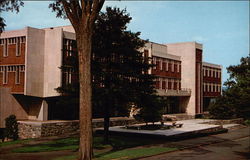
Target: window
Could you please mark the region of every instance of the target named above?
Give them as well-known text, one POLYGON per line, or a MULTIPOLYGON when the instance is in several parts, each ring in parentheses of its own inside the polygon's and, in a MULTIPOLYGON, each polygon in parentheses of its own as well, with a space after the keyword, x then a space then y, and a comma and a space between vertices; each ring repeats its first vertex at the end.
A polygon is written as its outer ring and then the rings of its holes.
POLYGON ((16 38, 9 38, 8 41, 9 44, 16 44, 16 38))
POLYGON ((164 79, 162 82, 162 89, 166 89, 166 83, 164 79))
POLYGON ((26 37, 24 36, 22 37, 20 37, 20 42, 22 43, 26 43, 26 37))
POLYGON ((157 79, 155 85, 156 85, 156 89, 159 89, 160 87, 160 83, 159 79, 157 79))
POLYGON ((156 70, 159 70, 160 68, 160 63, 157 59, 156 64, 156 70))
POLYGON ((168 64, 168 71, 172 71, 172 63, 170 61, 168 64))
POLYGON ((179 65, 180 66, 181 65, 177 64, 177 71, 179 74, 180 71, 179 65))
POLYGON ((168 70, 169 66, 168 68, 169 62, 170 61, 166 60, 166 71, 168 71, 168 70))
POLYGON ((7 84, 8 82, 8 76, 7 67, 5 65, 3 73, 3 84, 7 84))
POLYGON ((20 84, 20 66, 16 66, 15 78, 15 82, 16 84, 20 84))
POLYGON ((0 39, 0 45, 4 45, 4 39, 0 39))
POLYGON ((172 88, 172 83, 170 79, 168 82, 168 89, 171 90, 172 88))
POLYGON ((162 66, 162 70, 165 71, 166 71, 166 63, 167 62, 163 61, 162 66))
POLYGON ((3 50, 3 57, 7 57, 8 55, 8 43, 7 39, 4 39, 3 44, 4 45, 3 50))
POLYGON ((177 72, 177 64, 174 64, 174 72, 177 72))
POLYGON ((20 41, 20 37, 17 37, 16 44, 16 56, 20 56, 21 54, 21 48, 20 41))

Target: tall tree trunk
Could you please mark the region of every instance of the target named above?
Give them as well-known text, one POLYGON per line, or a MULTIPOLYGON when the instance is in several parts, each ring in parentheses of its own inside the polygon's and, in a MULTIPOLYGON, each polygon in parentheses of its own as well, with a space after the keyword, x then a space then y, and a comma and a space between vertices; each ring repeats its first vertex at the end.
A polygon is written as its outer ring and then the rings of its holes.
POLYGON ((92 44, 91 46, 92 38, 92 33, 91 29, 83 29, 80 34, 76 34, 77 43, 79 58, 79 71, 80 93, 80 102, 79 115, 80 135, 79 154, 80 160, 91 160, 92 158, 93 151, 92 150, 92 103, 91 98, 92 94, 91 77, 91 54, 92 44))

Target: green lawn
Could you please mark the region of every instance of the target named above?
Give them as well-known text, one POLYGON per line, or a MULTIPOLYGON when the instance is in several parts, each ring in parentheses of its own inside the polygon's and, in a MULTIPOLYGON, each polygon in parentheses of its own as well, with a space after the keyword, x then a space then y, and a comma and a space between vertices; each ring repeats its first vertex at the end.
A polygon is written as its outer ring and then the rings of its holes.
MULTIPOLYGON (((55 140, 48 142, 38 144, 34 145, 28 145, 14 149, 13 152, 21 153, 40 152, 56 151, 65 150, 77 150, 79 145, 79 139, 75 137, 71 138, 68 138, 55 140)), ((103 138, 99 136, 95 136, 93 142, 94 149, 104 149, 109 147, 115 149, 113 150, 118 150, 137 146, 149 144, 153 143, 153 141, 151 140, 137 138, 123 137, 115 136, 110 138, 110 143, 111 144, 107 145, 102 144, 102 142, 103 138)))
MULTIPOLYGON (((157 147, 138 147, 143 146, 149 144, 154 144, 155 140, 144 138, 123 137, 119 136, 112 136, 110 139, 110 144, 102 144, 103 138, 99 136, 95 136, 93 140, 94 152, 94 160, 109 160, 113 159, 120 160, 127 160, 140 157, 153 155, 174 150, 177 150, 177 148, 157 147)), ((45 142, 37 144, 33 144, 25 143, 23 146, 13 149, 12 152, 21 153, 44 152, 67 150, 77 151, 71 153, 74 155, 59 157, 53 160, 73 160, 77 159, 77 152, 79 144, 79 140, 78 137, 71 137, 69 138, 59 139, 48 141, 50 142, 45 142)), ((15 140, 13 143, 17 143, 15 140)))
POLYGON ((28 142, 32 140, 30 139, 26 139, 24 140, 18 140, 14 141, 2 142, 0 143, 0 147, 4 147, 9 145, 22 144, 28 143, 28 142))
MULTIPOLYGON (((109 152, 105 153, 95 153, 94 156, 94 160, 113 160, 111 159, 120 160, 128 160, 130 159, 142 157, 155 155, 158 154, 172 151, 177 150, 177 148, 173 148, 157 147, 151 147, 149 148, 133 148, 116 151, 109 152)), ((65 156, 54 159, 52 160, 75 160, 77 159, 77 155, 71 155, 69 156, 65 156)))

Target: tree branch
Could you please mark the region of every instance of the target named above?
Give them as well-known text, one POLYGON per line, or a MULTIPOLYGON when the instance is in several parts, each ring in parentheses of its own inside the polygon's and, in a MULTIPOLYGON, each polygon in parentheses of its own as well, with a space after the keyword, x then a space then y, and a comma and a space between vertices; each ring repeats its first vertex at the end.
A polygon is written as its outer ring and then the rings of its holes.
POLYGON ((76 17, 72 14, 70 7, 70 4, 64 0, 61 1, 63 5, 67 16, 74 28, 77 29, 78 27, 77 28, 78 24, 77 26, 77 21, 76 17))
POLYGON ((91 13, 90 21, 92 25, 93 25, 95 21, 97 16, 103 5, 105 0, 93 0, 92 15, 91 13))

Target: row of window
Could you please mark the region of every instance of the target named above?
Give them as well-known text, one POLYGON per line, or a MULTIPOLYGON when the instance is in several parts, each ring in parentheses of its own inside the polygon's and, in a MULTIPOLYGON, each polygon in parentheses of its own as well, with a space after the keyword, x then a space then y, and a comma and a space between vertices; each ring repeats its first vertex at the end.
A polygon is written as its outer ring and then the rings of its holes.
POLYGON ((163 78, 159 78, 157 79, 156 80, 156 89, 167 89, 172 90, 172 89, 176 90, 181 88, 181 80, 177 79, 163 78))
POLYGON ((15 72, 15 84, 20 84, 20 72, 24 72, 25 70, 25 66, 23 65, 14 65, 12 66, 0 66, 0 72, 2 72, 3 76, 3 84, 8 84, 8 73, 11 72, 15 72))
POLYGON ((75 51, 76 51, 77 47, 76 40, 66 39, 63 40, 63 44, 64 52, 66 57, 71 56, 72 56, 75 51))
POLYGON ((208 68, 203 68, 203 76, 206 77, 221 78, 221 70, 208 68))
POLYGON ((164 58, 154 57, 153 58, 153 64, 157 65, 153 68, 153 69, 161 71, 168 71, 175 72, 179 73, 181 70, 181 63, 180 61, 176 61, 164 58))
POLYGON ((0 39, 0 45, 7 44, 15 44, 20 42, 21 43, 25 43, 26 39, 25 36, 20 36, 22 37, 18 37, 8 38, 0 39))
POLYGON ((0 39, 0 45, 3 46, 3 57, 7 57, 8 55, 8 45, 12 45, 15 44, 16 46, 16 56, 20 56, 21 54, 21 44, 26 42, 26 37, 24 36, 20 37, 18 37, 10 38, 0 39))
POLYGON ((208 83, 204 83, 203 86, 203 91, 206 92, 221 92, 221 85, 220 84, 208 83))

